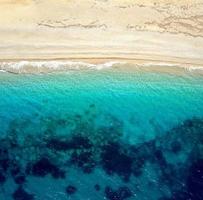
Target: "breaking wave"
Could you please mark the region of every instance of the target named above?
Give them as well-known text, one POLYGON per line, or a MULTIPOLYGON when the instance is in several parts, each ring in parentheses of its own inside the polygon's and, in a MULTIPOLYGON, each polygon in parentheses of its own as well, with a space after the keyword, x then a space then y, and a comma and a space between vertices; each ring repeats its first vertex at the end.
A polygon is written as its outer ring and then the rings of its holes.
POLYGON ((14 62, 1 62, 0 65, 0 71, 5 71, 15 73, 47 73, 57 71, 77 70, 86 69, 91 69, 100 70, 110 68, 115 65, 117 65, 122 63, 124 62, 120 62, 114 61, 108 62, 101 64, 92 64, 84 62, 68 61, 18 61, 14 62))
MULTIPOLYGON (((96 70, 101 70, 111 68, 116 66, 117 67, 122 66, 122 67, 129 63, 118 61, 111 61, 100 64, 93 64, 85 62, 73 61, 66 61, 52 60, 50 61, 18 61, 4 62, 0 62, 0 72, 22 73, 47 73, 74 70, 89 70, 87 69, 96 70)), ((203 72, 203 66, 193 66, 174 63, 154 62, 148 62, 150 63, 138 64, 133 64, 133 67, 136 68, 147 67, 147 68, 151 67, 151 68, 155 67, 174 68, 181 68, 187 71, 191 72, 195 71, 199 72, 203 72)))

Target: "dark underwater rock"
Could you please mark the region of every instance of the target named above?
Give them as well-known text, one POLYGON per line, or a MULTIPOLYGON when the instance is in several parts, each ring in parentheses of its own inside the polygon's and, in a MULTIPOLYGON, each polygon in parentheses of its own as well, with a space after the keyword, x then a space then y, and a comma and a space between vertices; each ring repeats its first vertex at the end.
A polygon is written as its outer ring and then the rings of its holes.
POLYGON ((94 187, 96 191, 100 191, 101 188, 99 184, 95 184, 94 187))
POLYGON ((3 141, 1 141, 2 144, 0 146, 0 156, 3 157, 7 156, 8 155, 8 151, 5 147, 5 145, 3 145, 3 141))
POLYGON ((113 190, 112 188, 107 186, 105 189, 105 195, 107 199, 112 200, 124 200, 131 197, 132 195, 132 193, 129 188, 125 186, 121 187, 117 190, 113 190))
POLYGON ((52 177, 57 178, 64 178, 65 176, 65 172, 64 172, 57 167, 57 166, 52 163, 46 158, 41 158, 41 159, 32 165, 31 170, 31 174, 35 176, 43 177, 49 174, 53 175, 52 176, 52 177))
POLYGON ((144 166, 147 160, 153 159, 151 157, 152 152, 154 151, 153 148, 154 148, 153 143, 149 142, 150 143, 145 143, 141 145, 141 146, 137 148, 133 146, 130 147, 129 150, 131 154, 131 157, 133 161, 132 170, 132 174, 137 177, 139 177, 142 173, 144 166))
POLYGON ((72 153, 70 162, 83 170, 84 173, 91 173, 94 168, 96 164, 93 159, 92 157, 92 153, 90 152, 83 152, 83 151, 79 153, 73 152, 75 153, 72 153))
POLYGON ((130 176, 132 172, 132 165, 133 161, 131 157, 128 155, 122 152, 121 151, 120 145, 116 143, 109 143, 109 144, 103 147, 103 150, 101 156, 101 163, 104 170, 109 174, 113 174, 115 173, 127 180, 130 176))
POLYGON ((13 199, 16 200, 34 200, 34 195, 29 193, 24 190, 22 186, 19 186, 16 191, 12 194, 13 199))
POLYGON ((78 136, 74 136, 70 139, 67 139, 63 140, 54 138, 50 139, 47 143, 47 147, 53 149, 57 151, 65 151, 69 150, 84 149, 90 149, 92 146, 88 138, 83 137, 79 135, 78 136))
POLYGON ((6 178, 4 174, 0 171, 0 184, 3 184, 6 180, 6 178))
POLYGON ((156 163, 158 163, 161 168, 164 167, 168 166, 167 165, 167 163, 161 150, 159 149, 157 149, 154 153, 153 155, 156 161, 156 163))
POLYGON ((171 144, 171 151, 176 154, 177 152, 178 154, 181 150, 181 143, 177 141, 173 141, 171 144))
POLYGON ((24 183, 25 183, 26 179, 25 175, 19 175, 15 177, 14 178, 15 183, 20 185, 24 183))
POLYGON ((192 118, 194 119, 185 120, 182 124, 178 126, 173 129, 172 129, 171 133, 179 134, 178 135, 178 137, 181 138, 181 141, 186 144, 188 143, 189 144, 195 146, 193 145, 202 144, 203 142, 203 119, 199 118, 192 118))
POLYGON ((8 171, 7 170, 9 166, 9 159, 7 158, 0 160, 0 168, 4 170, 4 171, 8 171))
POLYGON ((66 193, 69 195, 71 195, 77 192, 77 188, 74 186, 70 185, 66 187, 66 193))
POLYGON ((198 200, 202 200, 203 198, 203 159, 202 159, 195 161, 190 168, 189 173, 187 180, 187 183, 188 193, 192 194, 191 195, 191 199, 198 200))
POLYGON ((19 165, 15 163, 13 163, 11 168, 10 171, 11 175, 14 177, 19 174, 20 174, 21 170, 19 165))
POLYGON ((120 187, 117 192, 118 193, 121 200, 122 200, 132 197, 132 193, 130 189, 128 187, 124 186, 122 187, 120 187))
POLYGON ((175 166, 171 164, 168 164, 162 167, 160 167, 162 174, 161 172, 161 176, 160 178, 161 182, 171 187, 175 187, 173 186, 177 185, 177 181, 179 178, 179 174, 177 170, 176 172, 176 168, 175 166))
POLYGON ((95 104, 90 104, 89 106, 90 108, 94 108, 95 106, 95 104))
POLYGON ((3 169, 5 171, 8 169, 9 165, 9 159, 8 150, 6 148, 6 144, 3 143, 6 141, 2 142, 4 141, 0 141, 0 169, 3 169))
POLYGON ((107 199, 112 200, 119 200, 119 198, 117 192, 115 191, 111 188, 107 186, 105 189, 105 195, 107 199))
POLYGON ((65 151, 70 149, 70 147, 67 141, 63 141, 58 139, 53 138, 49 140, 47 144, 47 147, 53 149, 57 151, 65 151))

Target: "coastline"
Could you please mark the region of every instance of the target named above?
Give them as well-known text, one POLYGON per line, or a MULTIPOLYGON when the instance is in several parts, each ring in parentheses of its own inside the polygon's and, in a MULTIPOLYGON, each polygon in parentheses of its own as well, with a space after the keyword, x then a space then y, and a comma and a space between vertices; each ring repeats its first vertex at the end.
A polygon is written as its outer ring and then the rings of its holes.
POLYGON ((201 75, 203 75, 203 69, 202 65, 196 65, 189 63, 165 62, 154 60, 132 59, 105 58, 73 58, 69 59, 47 59, 13 60, 8 60, 0 61, 0 72, 6 72, 18 74, 36 74, 43 73, 62 72, 66 72, 74 70, 95 70, 116 69, 128 71, 140 71, 162 73, 162 72, 166 73, 177 74, 182 75, 186 73, 191 73, 201 75))

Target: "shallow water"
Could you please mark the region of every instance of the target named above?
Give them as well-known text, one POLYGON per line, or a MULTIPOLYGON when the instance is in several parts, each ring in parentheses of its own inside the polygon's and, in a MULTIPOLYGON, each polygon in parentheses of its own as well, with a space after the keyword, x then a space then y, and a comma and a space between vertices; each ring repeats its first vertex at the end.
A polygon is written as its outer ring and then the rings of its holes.
POLYGON ((126 71, 119 69, 113 68, 98 71, 93 69, 76 71, 70 69, 68 72, 36 75, 0 73, 0 122, 1 126, 0 133, 1 137, 0 144, 0 199, 6 199, 27 200, 31 199, 42 200, 88 199, 93 200, 108 199, 112 200, 137 199, 143 200, 186 199, 203 199, 203 102, 203 81, 202 76, 195 75, 189 72, 178 74, 156 73, 137 70, 126 71))

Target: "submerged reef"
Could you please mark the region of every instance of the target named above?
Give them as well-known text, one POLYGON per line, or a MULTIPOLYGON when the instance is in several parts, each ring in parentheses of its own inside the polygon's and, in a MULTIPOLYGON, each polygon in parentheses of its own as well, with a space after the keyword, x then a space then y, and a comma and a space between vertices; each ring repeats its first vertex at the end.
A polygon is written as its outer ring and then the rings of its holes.
POLYGON ((132 192, 128 189, 130 188, 125 187, 125 186, 117 188, 119 189, 115 191, 111 188, 107 186, 105 189, 106 198, 110 200, 124 200, 132 196, 132 192))
POLYGON ((31 173, 34 177, 35 176, 43 177, 49 174, 51 174, 53 178, 64 178, 65 176, 65 172, 62 170, 61 170, 55 165, 49 161, 50 160, 46 158, 42 158, 39 160, 30 167, 29 165, 28 164, 27 173, 31 173), (30 168, 32 169, 30 171, 29 167, 30 168))
POLYGON ((66 187, 66 193, 69 195, 71 195, 77 192, 77 188, 74 186, 70 185, 66 187))
POLYGON ((123 152, 123 147, 117 143, 111 143, 111 142, 109 143, 103 147, 101 155, 101 164, 103 168, 108 174, 112 174, 115 173, 122 177, 126 180, 128 180, 130 176, 132 171, 133 157, 129 156, 127 153, 123 152))
POLYGON ((23 186, 19 186, 15 192, 14 192, 12 196, 14 200, 34 200, 34 195, 27 192, 21 187, 23 186))
POLYGON ((87 187, 102 197, 111 200, 140 199, 147 194, 143 191, 149 190, 155 193, 150 193, 150 195, 154 195, 153 199, 183 200, 187 199, 198 200, 203 200, 203 191, 203 119, 197 118, 189 119, 177 125, 170 130, 152 140, 135 145, 123 139, 123 131, 124 127, 123 123, 113 116, 107 114, 105 118, 108 123, 96 124, 97 115, 94 111, 96 106, 92 103, 84 113, 72 116, 56 117, 52 117, 45 119, 41 119, 39 131, 29 119, 15 119, 9 126, 6 136, 0 139, 0 187, 4 188, 7 181, 13 180, 15 188, 11 195, 14 200, 29 200, 37 199, 37 195, 33 193, 31 188, 33 177, 38 181, 49 177, 56 185, 59 178, 67 182, 66 187, 62 188, 65 194, 71 197, 83 191, 81 184, 72 181, 70 185, 68 180, 75 176, 70 172, 74 170, 81 174, 81 181, 86 179, 84 184, 88 184, 88 177, 91 177, 91 185, 87 187), (103 174, 101 181, 97 178, 103 174))

